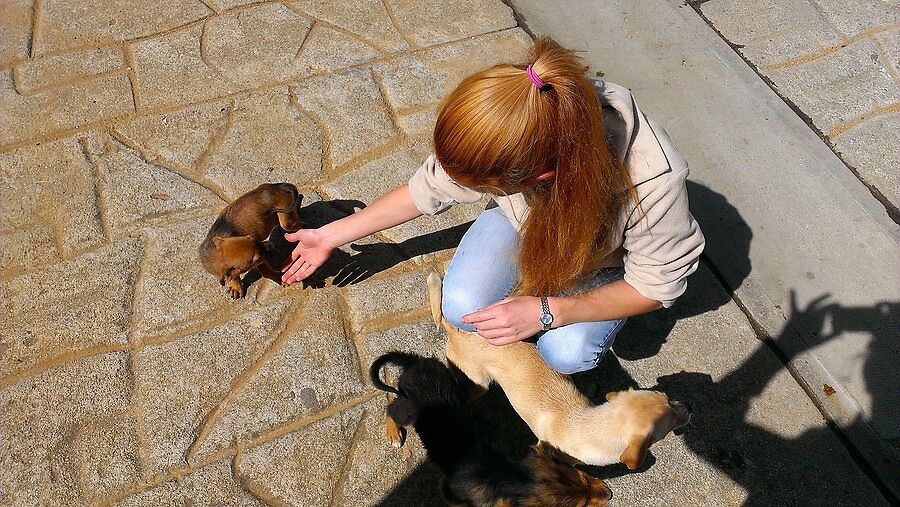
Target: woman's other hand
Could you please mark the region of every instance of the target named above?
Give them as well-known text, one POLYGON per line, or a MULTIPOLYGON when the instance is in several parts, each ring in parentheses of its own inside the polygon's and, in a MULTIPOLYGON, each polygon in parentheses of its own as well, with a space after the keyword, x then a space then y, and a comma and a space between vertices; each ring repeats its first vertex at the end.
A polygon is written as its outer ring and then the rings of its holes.
POLYGON ((465 323, 474 325, 476 331, 490 343, 496 346, 505 345, 529 338, 541 331, 543 327, 539 319, 543 312, 541 307, 540 298, 531 296, 518 296, 506 298, 485 308, 463 316, 461 320, 465 323))

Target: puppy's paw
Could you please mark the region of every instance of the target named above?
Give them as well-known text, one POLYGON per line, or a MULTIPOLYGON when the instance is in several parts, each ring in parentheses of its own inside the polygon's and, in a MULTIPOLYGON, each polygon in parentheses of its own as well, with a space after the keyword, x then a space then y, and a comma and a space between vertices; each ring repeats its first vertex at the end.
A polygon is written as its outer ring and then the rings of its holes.
POLYGON ((386 423, 386 435, 389 442, 393 447, 400 448, 404 445, 407 434, 406 428, 397 424, 392 418, 387 418, 386 423))
POLYGON ((240 279, 233 279, 226 285, 226 293, 233 299, 241 299, 246 295, 246 291, 240 279))

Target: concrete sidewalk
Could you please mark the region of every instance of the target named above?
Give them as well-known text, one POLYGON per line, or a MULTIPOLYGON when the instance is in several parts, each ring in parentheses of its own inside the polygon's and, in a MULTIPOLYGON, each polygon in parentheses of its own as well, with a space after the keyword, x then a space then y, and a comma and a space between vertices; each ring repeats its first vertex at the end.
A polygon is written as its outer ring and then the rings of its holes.
MULTIPOLYGON (((687 5, 676 0, 628 2, 511 2, 534 35, 551 34, 566 46, 585 49, 588 62, 607 79, 630 86, 644 111, 660 121, 692 165, 691 180, 722 196, 728 207, 695 191, 691 203, 707 237, 706 257, 763 337, 778 337, 777 347, 824 414, 844 431, 886 488, 900 492, 900 396, 894 387, 898 378, 900 322, 898 245, 900 228, 888 215, 887 210, 798 115, 687 5), (810 313, 800 317, 797 309, 806 306, 810 313)), ((715 0, 702 3, 703 12, 715 12, 713 19, 728 19, 728 27, 766 26, 765 19, 790 27, 792 10, 782 8, 782 19, 772 20, 772 12, 746 5, 738 13, 715 0)), ((818 105, 814 116, 853 117, 854 96, 818 105)), ((857 156, 876 160, 890 141, 883 139, 857 156)), ((855 10, 853 16, 878 18, 882 11, 855 10)), ((896 83, 891 82, 886 96, 897 98, 896 83)), ((870 99, 865 86, 857 90, 863 101, 870 99)), ((773 52, 793 45, 767 45, 773 52)), ((868 65, 845 59, 844 66, 868 65)), ((809 88, 808 96, 815 96, 819 89, 809 88)))
MULTIPOLYGON (((414 437, 403 452, 388 446, 382 433, 385 398, 368 384, 364 372, 374 356, 394 348, 441 356, 443 338, 429 321, 424 286, 426 272, 443 268, 478 207, 459 207, 436 218, 418 220, 343 249, 306 287, 255 283, 244 300, 232 302, 196 260, 196 247, 224 204, 264 181, 293 181, 305 194, 301 216, 313 227, 346 215, 404 181, 428 153, 436 105, 465 75, 497 62, 522 61, 531 40, 500 0, 414 1, 74 0, 65 3, 13 0, 0 7, 0 505, 440 505, 436 475, 414 437)), ((758 80, 740 78, 747 65, 732 59, 693 11, 657 0, 617 10, 613 2, 518 5, 535 30, 589 51, 587 57, 613 80, 632 87, 644 109, 665 124, 696 169, 689 191, 711 246, 687 293, 670 309, 630 320, 601 368, 575 379, 588 391, 657 386, 698 408, 686 433, 659 442, 640 471, 609 467, 593 471, 610 481, 616 505, 883 505, 887 502, 770 347, 757 339, 756 323, 789 355, 804 379, 835 345, 869 375, 880 375, 871 358, 893 361, 890 329, 853 327, 888 321, 895 309, 878 278, 861 288, 849 266, 876 266, 894 229, 879 217, 869 195, 823 146, 758 80), (769 211, 782 209, 786 191, 804 204, 777 217, 809 220, 789 226, 766 221, 769 211), (836 301, 816 302, 817 295, 841 283, 860 295, 835 292, 836 301), (869 355, 845 345, 852 330, 877 352, 869 355), (842 232, 853 221, 860 237, 851 240, 829 234, 824 223, 842 232), (766 110, 773 142, 763 143, 757 116, 766 110), (754 160, 780 160, 776 175, 754 160), (847 244, 862 245, 853 265, 847 244), (827 323, 815 349, 808 340, 827 323), (806 173, 811 167, 828 169, 816 179, 806 173), (793 286, 799 291, 796 306, 787 297, 793 286)), ((499 392, 479 406, 494 415, 493 440, 522 454, 530 436, 499 392)), ((889 416, 891 394, 870 388, 879 397, 858 417, 860 427, 889 416)), ((852 377, 826 381, 835 391, 834 400, 853 400, 866 385, 852 377)))

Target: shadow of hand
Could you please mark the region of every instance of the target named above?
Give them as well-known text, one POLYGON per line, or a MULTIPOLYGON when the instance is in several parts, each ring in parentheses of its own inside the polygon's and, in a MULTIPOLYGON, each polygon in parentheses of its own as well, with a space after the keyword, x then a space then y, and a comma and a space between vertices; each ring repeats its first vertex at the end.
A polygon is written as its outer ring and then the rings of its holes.
POLYGON ((332 283, 338 287, 342 287, 360 282, 379 272, 386 270, 406 260, 406 256, 401 253, 397 247, 384 243, 375 243, 373 244, 351 244, 350 248, 357 253, 351 256, 344 252, 340 252, 346 256, 345 261, 338 269, 334 276, 332 283))

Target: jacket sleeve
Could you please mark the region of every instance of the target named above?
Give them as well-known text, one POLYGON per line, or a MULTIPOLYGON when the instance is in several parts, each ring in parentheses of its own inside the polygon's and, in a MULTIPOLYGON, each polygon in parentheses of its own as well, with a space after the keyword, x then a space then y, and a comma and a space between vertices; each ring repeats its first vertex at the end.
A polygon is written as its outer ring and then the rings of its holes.
POLYGON ((473 203, 479 201, 484 194, 467 188, 460 185, 450 178, 437 161, 435 155, 430 155, 409 180, 409 187, 415 206, 425 215, 436 215, 459 203, 473 203))
POLYGON ((626 251, 624 258, 625 270, 625 281, 647 298, 658 301, 665 307, 670 307, 679 296, 685 292, 687 285, 687 277, 698 268, 700 254, 705 246, 705 240, 697 222, 689 210, 685 180, 689 171, 684 161, 676 167, 637 187, 639 203, 626 223, 623 245, 626 251))

